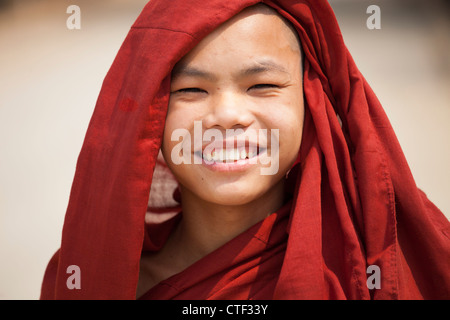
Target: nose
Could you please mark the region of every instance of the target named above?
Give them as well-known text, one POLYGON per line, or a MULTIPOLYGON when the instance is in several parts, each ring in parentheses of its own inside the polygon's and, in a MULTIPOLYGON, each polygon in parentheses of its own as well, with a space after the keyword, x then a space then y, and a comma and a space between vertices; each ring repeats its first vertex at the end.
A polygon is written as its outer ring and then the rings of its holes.
POLYGON ((203 120, 206 128, 219 127, 223 129, 232 129, 248 127, 254 121, 250 111, 245 104, 245 99, 239 93, 231 91, 223 91, 216 94, 214 98, 210 100, 210 104, 208 107, 208 112, 206 116, 203 120))

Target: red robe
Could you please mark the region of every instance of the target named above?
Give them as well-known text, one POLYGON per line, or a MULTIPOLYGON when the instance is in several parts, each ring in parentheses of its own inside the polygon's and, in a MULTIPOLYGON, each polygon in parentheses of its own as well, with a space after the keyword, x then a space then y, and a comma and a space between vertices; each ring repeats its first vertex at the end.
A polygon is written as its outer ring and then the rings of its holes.
MULTIPOLYGON (((305 123, 298 163, 290 174, 292 199, 278 211, 185 270, 152 288, 143 298, 164 299, 450 299, 450 223, 417 187, 392 128, 379 102, 353 61, 344 43, 331 7, 325 0, 263 1, 288 19, 297 29, 304 53, 305 123), (369 265, 376 265, 380 271, 381 288, 370 289, 367 283, 369 265)), ((149 225, 145 223, 149 194, 154 213, 169 206, 173 190, 162 182, 163 164, 155 171, 169 98, 170 74, 173 66, 205 36, 244 8, 259 2, 255 0, 151 0, 132 27, 105 79, 78 161, 63 229, 61 247, 51 260, 45 273, 41 299, 135 299, 140 258, 142 251, 159 249, 171 231, 171 222, 149 225), (67 285, 69 265, 79 266, 81 289, 70 289, 67 285)))

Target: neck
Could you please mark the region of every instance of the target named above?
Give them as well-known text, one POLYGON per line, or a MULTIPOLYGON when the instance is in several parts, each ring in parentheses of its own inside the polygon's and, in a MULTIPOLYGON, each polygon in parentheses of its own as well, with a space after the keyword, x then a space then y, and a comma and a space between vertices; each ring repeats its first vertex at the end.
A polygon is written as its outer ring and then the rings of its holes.
POLYGON ((268 192, 252 202, 239 205, 226 205, 208 202, 201 199, 183 188, 181 190, 182 200, 183 218, 180 223, 176 232, 179 244, 183 245, 183 250, 192 262, 199 259, 223 245, 269 215, 274 212, 282 206, 284 199, 284 181, 282 180, 275 187, 270 189, 268 192))

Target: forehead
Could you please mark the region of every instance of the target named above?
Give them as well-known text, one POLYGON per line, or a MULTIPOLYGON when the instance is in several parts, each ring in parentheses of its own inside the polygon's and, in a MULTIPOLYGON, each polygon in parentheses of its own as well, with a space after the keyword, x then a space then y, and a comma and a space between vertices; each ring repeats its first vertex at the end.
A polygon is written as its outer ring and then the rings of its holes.
POLYGON ((255 5, 244 10, 220 26, 202 40, 184 57, 179 62, 175 68, 174 71, 184 68, 188 65, 199 63, 213 64, 220 60, 226 60, 227 58, 235 62, 241 61, 248 59, 270 60, 270 58, 277 57, 282 60, 291 56, 298 57, 301 53, 300 43, 295 29, 282 17, 274 10, 264 5, 255 5))

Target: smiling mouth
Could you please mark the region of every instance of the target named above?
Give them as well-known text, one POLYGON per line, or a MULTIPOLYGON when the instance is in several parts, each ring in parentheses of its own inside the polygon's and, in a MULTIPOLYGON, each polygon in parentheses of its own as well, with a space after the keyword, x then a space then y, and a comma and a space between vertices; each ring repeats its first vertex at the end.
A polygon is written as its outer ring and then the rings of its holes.
POLYGON ((194 152, 194 156, 201 157, 206 163, 226 163, 250 160, 257 157, 261 153, 266 149, 257 147, 248 148, 243 147, 243 148, 214 149, 209 152, 207 150, 194 152))

